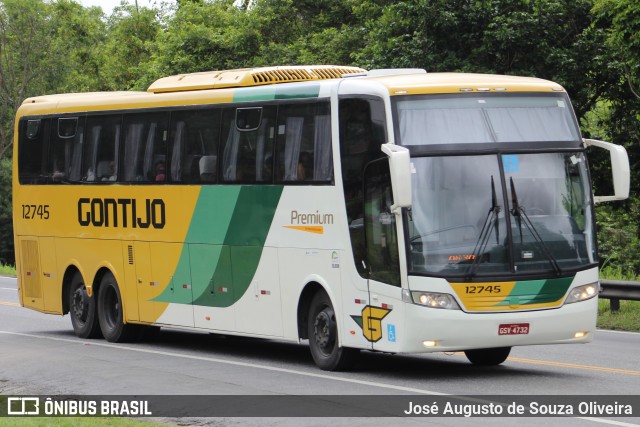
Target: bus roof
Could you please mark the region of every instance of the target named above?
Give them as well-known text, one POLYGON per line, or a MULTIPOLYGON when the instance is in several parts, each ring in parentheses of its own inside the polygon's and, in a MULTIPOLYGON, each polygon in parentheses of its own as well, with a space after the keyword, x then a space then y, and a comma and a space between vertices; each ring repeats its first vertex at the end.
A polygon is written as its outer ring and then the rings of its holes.
POLYGON ((501 75, 462 73, 428 73, 394 74, 383 74, 379 76, 374 75, 368 79, 379 82, 387 88, 391 96, 397 95, 420 94, 479 92, 564 92, 563 88, 554 82, 537 78, 501 75))
POLYGON ((384 86, 391 96, 418 94, 438 94, 474 92, 563 92, 564 88, 553 82, 536 78, 499 75, 460 73, 427 73, 423 70, 406 69, 375 70, 368 72, 362 68, 325 65, 321 66, 301 66, 269 67, 185 74, 162 78, 153 83, 146 92, 137 91, 99 92, 46 95, 25 99, 18 115, 85 111, 112 110, 193 104, 222 103, 245 99, 237 95, 253 89, 261 94, 268 93, 271 86, 276 96, 282 83, 294 83, 282 87, 282 93, 287 88, 300 88, 287 93, 287 97, 297 97, 298 92, 309 98, 313 92, 305 93, 305 87, 336 84, 337 78, 355 82, 358 86, 373 83, 384 86))
POLYGON ((313 66, 297 66, 267 67, 220 71, 215 71, 177 75, 159 79, 148 88, 149 92, 156 93, 239 87, 257 86, 282 83, 332 79, 340 78, 346 75, 353 74, 366 73, 365 69, 354 67, 327 65, 315 65, 313 66))

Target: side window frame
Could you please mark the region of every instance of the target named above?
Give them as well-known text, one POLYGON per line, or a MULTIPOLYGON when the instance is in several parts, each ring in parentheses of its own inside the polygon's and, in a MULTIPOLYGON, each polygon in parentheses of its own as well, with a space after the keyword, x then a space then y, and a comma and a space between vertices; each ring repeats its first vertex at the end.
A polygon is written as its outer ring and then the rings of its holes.
POLYGON ((277 112, 277 104, 263 104, 224 108, 222 112, 222 119, 219 156, 219 182, 227 184, 273 184, 273 152, 275 144, 275 132, 277 112), (251 126, 247 129, 238 128, 237 117, 237 109, 262 109, 259 127, 251 126))
POLYGON ((150 111, 152 112, 132 113, 124 114, 123 119, 122 147, 120 151, 120 169, 119 182, 136 183, 154 183, 159 184, 166 181, 166 140, 169 118, 169 112, 165 111, 150 111))
POLYGON ((346 212, 349 228, 352 251, 356 268, 361 277, 368 278, 368 272, 366 266, 366 250, 364 224, 364 172, 367 165, 372 161, 386 157, 381 150, 381 145, 387 142, 388 131, 385 119, 385 105, 383 99, 378 97, 346 96, 340 96, 339 101, 340 164, 346 212))
POLYGON ((63 182, 68 183, 77 182, 81 181, 82 154, 84 130, 84 115, 72 115, 70 116, 60 116, 53 118, 53 125, 50 130, 49 147, 49 162, 47 170, 47 174, 51 177, 51 181, 55 183, 63 182))
POLYGON ((87 116, 85 123, 85 131, 86 135, 82 157, 82 181, 96 183, 112 183, 117 182, 118 176, 123 118, 122 114, 117 113, 115 114, 99 114, 87 116))
POLYGON ((48 165, 47 161, 48 157, 51 118, 43 118, 23 117, 20 122, 18 140, 18 177, 20 185, 37 184, 47 184, 51 177, 47 174, 48 165), (38 128, 36 133, 32 135, 28 134, 30 123, 37 123, 38 128), (38 144, 36 150, 31 144, 38 144))
POLYGON ((323 99, 310 101, 299 101, 279 105, 277 127, 275 177, 277 183, 287 185, 334 185, 333 147, 331 123, 331 112, 329 100, 323 99))

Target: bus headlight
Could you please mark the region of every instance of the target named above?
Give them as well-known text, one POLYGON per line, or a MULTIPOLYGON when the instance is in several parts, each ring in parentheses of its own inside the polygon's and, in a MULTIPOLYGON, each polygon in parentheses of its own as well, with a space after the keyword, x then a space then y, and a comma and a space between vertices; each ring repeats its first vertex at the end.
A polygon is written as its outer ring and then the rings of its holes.
POLYGON ((564 304, 568 304, 587 300, 592 298, 598 295, 599 289, 599 284, 600 283, 596 282, 585 285, 579 286, 570 290, 567 298, 564 304))
POLYGON ((448 294, 417 291, 412 291, 411 294, 413 303, 432 308, 456 310, 460 310, 460 307, 452 296, 448 294))

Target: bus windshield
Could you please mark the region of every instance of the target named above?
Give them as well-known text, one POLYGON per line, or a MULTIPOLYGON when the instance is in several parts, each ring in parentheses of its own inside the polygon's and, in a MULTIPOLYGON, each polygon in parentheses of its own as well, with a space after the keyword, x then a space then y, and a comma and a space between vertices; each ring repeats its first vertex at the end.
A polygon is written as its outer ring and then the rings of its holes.
POLYGON ((397 138, 401 145, 410 146, 426 145, 539 142, 572 142, 580 140, 570 103, 564 93, 550 94, 494 94, 481 93, 476 94, 411 96, 399 98, 396 102, 397 122, 397 138))
POLYGON ((590 266, 595 263, 595 249, 591 208, 591 196, 584 154, 580 152, 560 153, 419 157, 412 158, 413 181, 413 208, 406 214, 411 273, 472 278, 478 276, 498 276, 502 274, 557 274, 590 266))

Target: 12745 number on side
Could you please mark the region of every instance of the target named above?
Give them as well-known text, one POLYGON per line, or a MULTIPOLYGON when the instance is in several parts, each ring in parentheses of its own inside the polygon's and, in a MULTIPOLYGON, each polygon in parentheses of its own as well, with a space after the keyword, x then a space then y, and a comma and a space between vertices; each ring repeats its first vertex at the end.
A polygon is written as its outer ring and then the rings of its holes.
POLYGON ((42 219, 47 220, 50 216, 49 209, 50 205, 34 204, 22 204, 22 219, 42 219))

